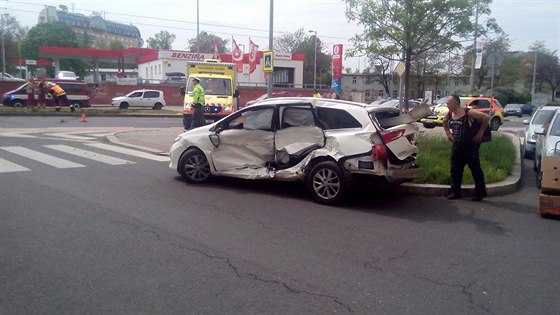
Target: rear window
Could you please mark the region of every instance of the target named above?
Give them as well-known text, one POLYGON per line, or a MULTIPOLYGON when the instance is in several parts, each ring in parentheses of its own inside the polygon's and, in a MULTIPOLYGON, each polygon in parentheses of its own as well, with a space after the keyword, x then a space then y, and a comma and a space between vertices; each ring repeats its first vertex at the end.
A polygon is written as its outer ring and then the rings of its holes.
POLYGON ((550 120, 555 111, 551 110, 541 110, 537 111, 532 120, 531 124, 540 125, 542 125, 549 120, 550 120))
POLYGON ((144 98, 158 98, 159 96, 159 92, 155 91, 146 91, 144 94, 144 98))
POLYGON ((332 129, 341 129, 358 128, 362 128, 362 126, 352 115, 347 112, 343 110, 330 108, 322 108, 317 108, 317 112, 319 120, 323 126, 323 128, 327 130, 332 129))

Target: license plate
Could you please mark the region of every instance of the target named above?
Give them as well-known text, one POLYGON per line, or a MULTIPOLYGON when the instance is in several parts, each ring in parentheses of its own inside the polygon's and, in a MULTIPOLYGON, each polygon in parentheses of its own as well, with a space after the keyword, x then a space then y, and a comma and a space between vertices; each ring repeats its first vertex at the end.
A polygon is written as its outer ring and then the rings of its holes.
POLYGON ((208 124, 214 123, 216 121, 213 119, 205 119, 205 122, 208 124))

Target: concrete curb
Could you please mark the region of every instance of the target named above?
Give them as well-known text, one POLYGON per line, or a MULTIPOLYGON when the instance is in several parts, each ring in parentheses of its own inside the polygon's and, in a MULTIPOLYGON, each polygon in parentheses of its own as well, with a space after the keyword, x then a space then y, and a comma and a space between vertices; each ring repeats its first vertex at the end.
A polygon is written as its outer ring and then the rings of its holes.
MULTIPOLYGON (((518 136, 508 133, 499 133, 509 137, 519 153, 516 157, 516 160, 511 174, 504 180, 500 182, 487 184, 487 188, 488 196, 496 196, 514 193, 519 187, 522 173, 521 170, 522 162, 521 158, 522 154, 521 147, 521 142, 518 136)), ((404 183, 400 185, 400 191, 413 195, 424 196, 444 196, 449 193, 450 185, 423 184, 404 183)), ((474 192, 474 185, 463 185, 461 190, 462 196, 471 196, 474 192)))
POLYGON ((133 148, 152 153, 159 155, 168 156, 170 152, 163 152, 160 150, 149 147, 132 144, 124 141, 121 141, 116 135, 119 133, 114 133, 116 134, 106 136, 106 139, 110 142, 116 144, 133 148))

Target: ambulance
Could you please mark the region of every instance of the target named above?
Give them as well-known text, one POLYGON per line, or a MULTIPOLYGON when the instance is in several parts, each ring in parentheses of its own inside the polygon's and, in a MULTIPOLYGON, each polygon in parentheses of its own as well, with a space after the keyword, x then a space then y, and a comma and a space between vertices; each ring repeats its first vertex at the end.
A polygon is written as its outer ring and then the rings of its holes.
POLYGON ((189 61, 187 64, 187 78, 186 86, 181 88, 181 95, 184 95, 183 120, 184 129, 189 129, 192 119, 194 109, 193 98, 193 86, 192 77, 198 77, 202 86, 205 90, 205 103, 203 109, 206 122, 211 123, 220 119, 238 110, 238 102, 239 92, 237 89, 237 71, 236 64, 220 62, 220 60, 210 59, 202 61, 189 61))

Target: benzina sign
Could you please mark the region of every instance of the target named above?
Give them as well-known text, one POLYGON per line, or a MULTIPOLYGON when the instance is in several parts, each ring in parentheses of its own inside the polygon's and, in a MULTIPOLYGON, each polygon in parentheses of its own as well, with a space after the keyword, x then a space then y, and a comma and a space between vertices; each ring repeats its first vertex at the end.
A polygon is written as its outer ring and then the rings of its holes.
POLYGON ((178 59, 197 60, 204 60, 204 54, 194 53, 186 53, 174 52, 173 54, 172 52, 171 58, 178 59))

